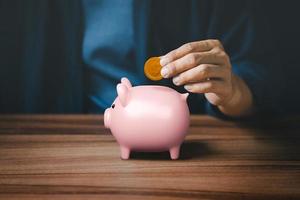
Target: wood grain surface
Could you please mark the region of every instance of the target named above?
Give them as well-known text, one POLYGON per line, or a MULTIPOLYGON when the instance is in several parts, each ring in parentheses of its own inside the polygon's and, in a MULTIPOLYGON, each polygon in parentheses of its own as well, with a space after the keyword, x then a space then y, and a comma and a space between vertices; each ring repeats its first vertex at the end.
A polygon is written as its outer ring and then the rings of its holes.
POLYGON ((192 116, 189 133, 182 147, 180 160, 170 160, 168 152, 156 153, 133 153, 130 160, 120 160, 119 155, 119 148, 111 134, 103 125, 103 116, 99 115, 2 115, 0 119, 0 199, 61 199, 65 200, 90 199, 147 199, 212 199, 300 199, 300 118, 294 118, 264 122, 250 122, 246 124, 219 120, 206 116, 192 116))

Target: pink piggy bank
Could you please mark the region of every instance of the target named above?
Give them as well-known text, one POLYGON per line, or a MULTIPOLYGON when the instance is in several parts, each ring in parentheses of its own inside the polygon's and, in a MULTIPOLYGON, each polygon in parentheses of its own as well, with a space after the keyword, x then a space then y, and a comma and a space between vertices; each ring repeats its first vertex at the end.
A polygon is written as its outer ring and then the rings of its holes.
POLYGON ((189 109, 186 101, 189 93, 181 94, 169 87, 159 86, 153 86, 149 85, 132 87, 130 81, 126 78, 122 78, 116 89, 118 96, 114 101, 111 107, 105 110, 104 119, 105 127, 110 129, 120 146, 121 154, 121 159, 128 159, 131 151, 154 152, 169 151, 171 159, 178 159, 180 151, 180 147, 187 133, 189 127, 190 117, 189 109))

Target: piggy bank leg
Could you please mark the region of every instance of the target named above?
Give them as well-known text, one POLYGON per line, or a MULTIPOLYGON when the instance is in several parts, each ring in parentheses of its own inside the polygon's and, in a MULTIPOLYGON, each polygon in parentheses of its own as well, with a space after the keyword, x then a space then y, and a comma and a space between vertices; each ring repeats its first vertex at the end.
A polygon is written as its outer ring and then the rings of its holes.
POLYGON ((172 160, 178 159, 179 158, 180 150, 180 145, 173 147, 169 150, 170 154, 172 160))
POLYGON ((122 146, 120 146, 121 159, 127 160, 128 158, 129 160, 130 153, 130 149, 126 147, 122 146))

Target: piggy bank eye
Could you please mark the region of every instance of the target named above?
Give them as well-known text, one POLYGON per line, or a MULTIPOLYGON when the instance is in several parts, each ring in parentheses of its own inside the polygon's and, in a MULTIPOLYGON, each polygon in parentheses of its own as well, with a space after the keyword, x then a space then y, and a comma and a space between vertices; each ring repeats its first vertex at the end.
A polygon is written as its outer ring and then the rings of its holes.
POLYGON ((111 108, 112 107, 114 110, 115 104, 112 104, 111 108))

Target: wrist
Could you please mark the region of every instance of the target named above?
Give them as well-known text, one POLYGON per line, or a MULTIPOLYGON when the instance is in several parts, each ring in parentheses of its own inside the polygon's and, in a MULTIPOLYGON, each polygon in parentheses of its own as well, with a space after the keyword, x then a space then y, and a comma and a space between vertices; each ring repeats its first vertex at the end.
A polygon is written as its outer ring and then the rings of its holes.
POLYGON ((232 82, 231 80, 232 88, 232 92, 230 97, 221 105, 219 106, 224 107, 231 107, 237 105, 240 100, 242 95, 240 89, 241 91, 240 87, 239 78, 235 75, 233 73, 232 78, 232 82))
POLYGON ((252 96, 251 92, 246 84, 242 79, 237 76, 233 74, 232 77, 232 94, 230 98, 223 104, 219 106, 218 107, 219 110, 225 114, 230 116, 237 117, 249 115, 251 114, 253 109, 251 108, 253 107, 252 96))

